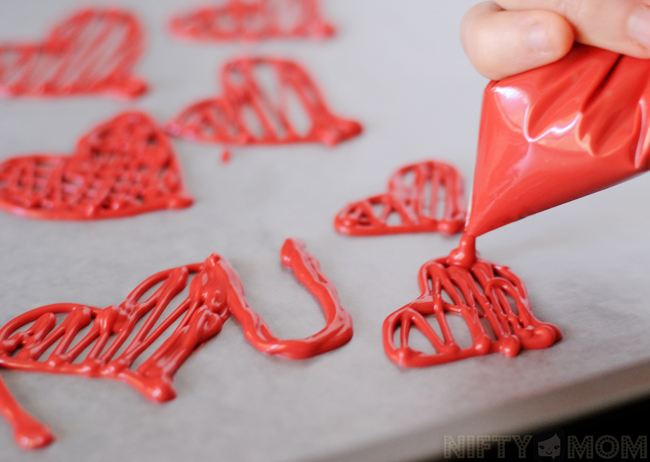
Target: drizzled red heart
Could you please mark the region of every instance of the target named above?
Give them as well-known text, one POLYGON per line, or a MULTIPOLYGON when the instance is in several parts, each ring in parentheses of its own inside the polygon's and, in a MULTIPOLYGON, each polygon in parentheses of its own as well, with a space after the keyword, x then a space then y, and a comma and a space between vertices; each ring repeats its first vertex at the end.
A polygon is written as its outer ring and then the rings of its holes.
POLYGON ((386 354, 396 364, 403 367, 421 367, 435 365, 494 352, 501 352, 504 356, 513 357, 522 349, 541 349, 549 347, 561 339, 561 333, 554 325, 541 322, 533 316, 525 285, 509 268, 480 259, 470 268, 449 264, 447 257, 426 262, 420 269, 418 280, 421 292, 420 297, 396 311, 386 318, 383 327, 383 341, 386 354), (410 346, 410 336, 413 328, 417 329, 431 345, 434 351, 430 352, 421 351, 410 346), (460 317, 466 326, 463 330, 469 333, 469 340, 455 334, 447 315, 460 317), (399 343, 394 340, 399 331, 399 343), (438 329, 433 329, 432 324, 438 324, 438 329), (466 339, 470 345, 463 345, 466 339))
POLYGON ((452 166, 438 161, 426 161, 402 167, 393 174, 388 183, 388 192, 349 204, 335 217, 334 226, 340 233, 359 236, 439 231, 448 234, 458 233, 463 229, 466 213, 466 201, 464 196, 462 175, 452 166))
POLYGON ((147 114, 136 112, 126 112, 99 126, 79 140, 75 154, 69 157, 62 156, 38 155, 12 158, 0 163, 0 208, 14 214, 35 218, 70 220, 79 220, 121 217, 168 208, 186 208, 194 202, 183 186, 181 170, 168 137, 147 114))
POLYGON ((292 61, 267 58, 242 58, 227 63, 222 70, 223 96, 205 100, 190 106, 168 125, 168 130, 171 134, 192 140, 219 143, 248 145, 253 144, 275 144, 309 142, 320 142, 330 146, 359 135, 363 129, 359 123, 336 116, 329 111, 316 85, 305 70, 292 61))
POLYGON ((147 87, 144 81, 132 76, 133 69, 143 51, 144 41, 142 29, 136 17, 127 12, 113 9, 87 9, 77 13, 56 27, 42 43, 15 43, 0 44, 0 93, 12 96, 59 96, 96 93, 114 94, 123 97, 135 97, 145 92, 147 87))
POLYGON ((260 0, 252 1, 230 0, 224 4, 199 8, 184 14, 179 14, 173 17, 170 23, 170 29, 173 35, 190 40, 215 41, 238 40, 238 39, 253 40, 287 37, 296 38, 308 37, 313 38, 325 38, 334 35, 334 28, 321 17, 318 0, 260 0))

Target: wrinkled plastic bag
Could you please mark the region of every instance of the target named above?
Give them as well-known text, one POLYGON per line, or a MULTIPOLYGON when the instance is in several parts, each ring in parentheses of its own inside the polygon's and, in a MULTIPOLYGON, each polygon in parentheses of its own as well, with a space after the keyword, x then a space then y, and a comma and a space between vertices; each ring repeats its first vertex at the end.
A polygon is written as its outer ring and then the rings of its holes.
POLYGON ((650 60, 643 60, 592 47, 576 44, 570 53, 558 62, 489 84, 485 89, 472 200, 466 227, 467 234, 477 236, 525 217, 612 186, 648 170, 650 120, 648 110, 650 95, 650 60))

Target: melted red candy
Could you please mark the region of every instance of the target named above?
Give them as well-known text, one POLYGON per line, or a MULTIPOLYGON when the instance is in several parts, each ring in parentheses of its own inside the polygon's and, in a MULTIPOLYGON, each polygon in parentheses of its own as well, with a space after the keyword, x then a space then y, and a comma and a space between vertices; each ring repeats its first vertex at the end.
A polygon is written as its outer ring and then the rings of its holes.
POLYGON ((193 201, 183 186, 180 166, 168 137, 147 114, 136 112, 127 112, 97 127, 78 141, 76 152, 71 156, 38 155, 12 158, 0 163, 0 208, 13 214, 34 218, 69 220, 80 220, 123 217, 168 208, 182 208, 190 206, 193 201))
MULTIPOLYGON (((292 268, 297 278, 322 303, 327 322, 325 328, 313 336, 296 340, 280 340, 274 336, 264 321, 246 302, 241 281, 229 262, 214 253, 203 263, 177 267, 154 274, 136 287, 120 305, 101 309, 72 303, 54 304, 34 309, 11 320, 0 331, 0 367, 20 370, 79 375, 120 380, 129 384, 149 399, 159 402, 170 400, 176 396, 172 383, 172 377, 186 359, 204 343, 221 331, 223 324, 232 313, 242 325, 246 337, 258 350, 291 358, 306 358, 340 347, 352 338, 352 322, 349 313, 341 306, 335 289, 322 273, 317 262, 300 241, 287 239, 281 253, 283 264, 292 268), (190 282, 189 294, 183 301, 171 303, 186 287, 190 275, 194 275, 190 282), (165 340, 154 352, 146 351, 163 335, 165 340), (145 353, 149 356, 133 371, 132 366, 139 357, 145 353), (152 295, 142 298, 152 289, 156 289, 152 295)), ((31 449, 49 444, 54 439, 49 430, 26 413, 9 392, 0 377, 0 412, 13 427, 16 440, 24 449, 31 449)))
POLYGON ((171 134, 192 140, 216 143, 237 144, 274 144, 308 142, 320 142, 330 146, 359 135, 363 129, 358 122, 340 118, 330 112, 315 84, 304 69, 292 61, 267 58, 241 58, 226 64, 221 73, 223 96, 205 100, 190 106, 168 125, 168 130, 171 134))
POLYGON ((462 230, 466 216, 466 206, 461 175, 453 166, 437 161, 427 161, 405 166, 396 171, 389 180, 387 192, 348 205, 335 217, 334 226, 340 233, 359 236, 438 231, 448 234, 456 233, 462 230), (444 210, 439 215, 438 207, 444 193, 444 210), (400 221, 396 223, 389 222, 393 217, 400 221), (380 209, 380 213, 375 213, 375 209, 380 209))
POLYGON ((485 90, 472 201, 466 228, 472 235, 477 236, 525 217, 612 186, 648 170, 650 149, 650 115, 647 110, 650 99, 650 61, 631 57, 592 47, 577 44, 566 57, 555 63, 489 84, 485 90))
POLYGON ((341 305, 335 288, 322 272, 317 260, 307 252, 302 242, 288 239, 281 249, 282 265, 292 268, 297 279, 310 290, 313 296, 319 300, 326 318, 326 326, 321 331, 304 339, 282 340, 275 337, 268 326, 260 316, 249 307, 245 299, 243 289, 233 270, 227 275, 230 280, 228 296, 229 307, 233 314, 243 327, 246 338, 256 348, 264 353, 275 354, 294 359, 308 358, 340 347, 351 339, 353 333, 351 316, 341 305))
POLYGON ((169 29, 176 36, 192 40, 221 41, 244 39, 249 40, 289 37, 296 38, 300 37, 325 38, 334 35, 334 28, 321 18, 318 0, 259 0, 253 1, 229 0, 223 5, 201 8, 186 14, 173 16, 169 29))
POLYGON ((120 10, 102 10, 88 9, 79 12, 56 27, 42 43, 14 43, 0 44, 0 94, 12 96, 62 96, 80 94, 107 93, 129 98, 141 95, 147 87, 145 82, 133 76, 132 72, 144 48, 144 39, 142 29, 135 16, 120 10))
POLYGON ((522 349, 541 349, 549 347, 561 339, 561 333, 555 326, 538 321, 533 315, 524 284, 507 267, 474 257, 474 263, 469 267, 450 263, 451 257, 428 261, 421 268, 419 274, 420 297, 396 311, 386 318, 383 327, 383 340, 385 352, 392 361, 403 367, 421 367, 435 365, 499 351, 506 357, 513 357, 522 349), (471 339, 471 346, 461 346, 455 337, 447 319, 448 315, 460 316, 468 328, 471 339), (433 346, 433 354, 417 350, 409 346, 409 335, 415 327, 433 346), (442 336, 433 328, 430 322, 437 323, 442 336), (399 331, 399 342, 395 343, 395 335, 399 331))
POLYGON ((460 240, 459 247, 451 252, 450 253, 447 259, 447 264, 461 266, 466 268, 470 268, 477 262, 477 255, 475 243, 476 238, 468 233, 464 233, 460 240))

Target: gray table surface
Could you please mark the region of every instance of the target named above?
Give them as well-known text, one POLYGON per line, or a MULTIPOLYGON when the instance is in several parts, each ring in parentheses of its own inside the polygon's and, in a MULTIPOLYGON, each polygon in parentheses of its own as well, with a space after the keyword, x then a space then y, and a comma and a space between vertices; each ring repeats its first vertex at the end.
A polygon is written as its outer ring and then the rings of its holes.
MULTIPOLYGON (((25 453, 14 446, 8 425, 0 420, 0 461, 136 460, 141 461, 272 461, 347 460, 390 461, 442 455, 443 435, 516 433, 650 393, 649 246, 650 217, 641 200, 650 194, 650 183, 643 177, 497 230, 478 240, 483 257, 509 266, 526 282, 537 318, 558 325, 565 338, 551 349, 524 352, 512 360, 497 354, 424 369, 402 371, 386 358, 380 341, 383 318, 419 295, 416 278, 421 263, 448 254, 458 238, 427 234, 364 238, 341 237, 332 228, 333 215, 346 203, 382 191, 390 172, 406 163, 431 158, 450 161, 463 172, 470 190, 484 80, 470 67, 458 40, 460 18, 473 1, 414 1, 326 0, 323 10, 339 27, 338 37, 325 42, 281 41, 196 46, 171 39, 163 26, 171 13, 193 2, 140 0, 127 2, 147 26, 148 46, 137 72, 152 84, 149 94, 130 103, 102 97, 0 100, 0 158, 31 153, 71 153, 78 138, 98 123, 128 109, 144 109, 162 123, 196 100, 220 92, 215 71, 229 58, 244 54, 270 54, 295 58, 311 71, 335 112, 364 122, 363 136, 330 149, 319 145, 234 148, 231 164, 220 164, 221 147, 174 140, 195 205, 183 211, 165 211, 128 218, 95 222, 35 221, 0 213, 0 282, 0 324, 34 307, 57 302, 76 302, 101 307, 120 302, 141 280, 159 270, 205 259, 213 251, 225 256, 240 274, 250 302, 280 337, 305 337, 324 325, 317 304, 280 265, 279 251, 285 237, 301 237, 339 291, 342 302, 354 318, 354 339, 343 348, 306 361, 291 361, 261 355, 247 343, 234 320, 184 364, 174 378, 179 397, 165 404, 153 404, 120 382, 2 370, 1 375, 20 403, 57 433, 58 442, 43 450, 25 453)), ((42 37, 49 26, 75 8, 76 1, 3 0, 0 4, 0 40, 42 37)))

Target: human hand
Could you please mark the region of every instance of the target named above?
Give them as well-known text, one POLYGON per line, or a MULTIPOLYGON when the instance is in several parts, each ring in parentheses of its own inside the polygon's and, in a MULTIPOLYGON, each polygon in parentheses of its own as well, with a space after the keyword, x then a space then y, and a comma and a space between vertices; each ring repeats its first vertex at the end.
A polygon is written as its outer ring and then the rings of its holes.
POLYGON ((640 58, 650 58, 650 0, 492 0, 475 5, 465 14, 461 26, 461 42, 472 64, 485 77, 496 80, 553 62, 567 54, 575 41, 640 58))

